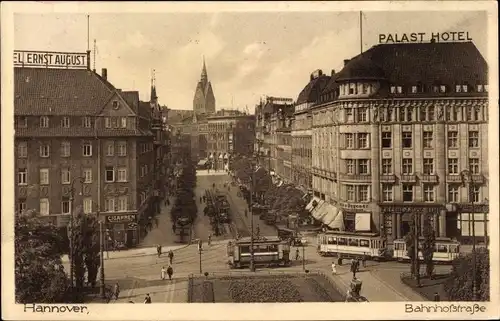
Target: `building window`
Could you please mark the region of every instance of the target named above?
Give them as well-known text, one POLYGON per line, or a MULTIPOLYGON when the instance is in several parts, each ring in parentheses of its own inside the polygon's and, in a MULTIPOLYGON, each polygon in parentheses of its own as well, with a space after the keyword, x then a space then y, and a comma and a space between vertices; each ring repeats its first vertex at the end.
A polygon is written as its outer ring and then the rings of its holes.
POLYGON ((358 201, 361 202, 365 202, 369 201, 369 196, 368 192, 369 188, 367 185, 359 185, 358 188, 358 201))
POLYGON ((353 134, 351 133, 346 133, 345 136, 346 147, 347 149, 351 149, 354 148, 354 141, 353 134))
POLYGON ((27 183, 27 169, 25 168, 19 168, 18 171, 18 185, 26 185, 27 183))
POLYGON ((461 88, 462 90, 462 86, 460 85, 456 85, 456 89, 455 89, 457 93, 458 93, 462 92, 461 88))
POLYGON ((128 197, 126 196, 120 196, 118 199, 118 211, 127 211, 128 209, 128 197))
POLYGON ((355 172, 355 160, 351 159, 347 159, 346 162, 346 173, 349 175, 353 175, 355 172))
POLYGON ((405 175, 409 175, 413 173, 412 159, 410 158, 403 158, 402 161, 402 173, 405 175))
POLYGON ((462 85, 462 92, 467 93, 468 91, 468 85, 462 85))
POLYGON ((392 159, 382 159, 382 173, 383 175, 387 175, 392 174, 392 159))
POLYGON ((369 147, 368 140, 368 134, 366 133, 358 133, 358 137, 357 135, 358 141, 358 148, 360 149, 364 149, 369 147))
POLYGON ((84 183, 92 183, 92 170, 91 168, 87 168, 83 170, 84 183))
POLYGON ((117 181, 122 182, 126 182, 127 180, 127 169, 125 168, 118 168, 117 173, 117 181))
POLYGON ((385 148, 391 148, 392 146, 392 133, 390 132, 382 132, 382 147, 385 148))
POLYGON ((458 148, 458 132, 456 131, 448 131, 448 148, 458 148))
POLYGON ((70 157, 70 153, 71 147, 70 142, 62 142, 61 145, 61 157, 70 157))
POLYGON ((92 126, 92 121, 91 117, 84 117, 83 120, 83 127, 87 128, 91 128, 92 126))
POLYGON ((360 122, 367 122, 368 118, 367 116, 368 112, 368 109, 364 107, 361 107, 357 109, 358 113, 358 117, 357 121, 360 122))
POLYGON ((423 161, 423 171, 424 175, 432 175, 434 172, 433 159, 431 158, 424 158, 423 161))
POLYGON ((480 201, 480 187, 478 186, 472 185, 470 186, 469 187, 469 200, 467 201, 477 203, 480 201))
POLYGON ((63 117, 62 120, 61 124, 63 128, 70 128, 70 118, 68 117, 63 117))
POLYGON ((423 187, 424 201, 427 202, 434 202, 434 185, 428 184, 424 184, 423 187))
POLYGON ((49 169, 47 168, 41 168, 39 174, 40 172, 40 185, 48 185, 49 183, 49 169))
POLYGON ((27 142, 19 142, 17 146, 18 156, 18 158, 27 158, 27 142))
POLYGON ((479 159, 477 158, 469 158, 469 169, 470 173, 474 175, 478 175, 480 173, 479 164, 479 159))
POLYGON ((40 127, 43 128, 48 128, 49 126, 49 118, 46 116, 41 116, 40 119, 40 127))
POLYGON ((108 143, 107 141, 106 148, 106 156, 114 156, 114 141, 109 141, 108 143))
POLYGON ((108 182, 114 182, 115 179, 114 174, 114 168, 109 166, 108 165, 105 169, 105 181, 108 182))
POLYGON ((40 200, 40 214, 43 215, 49 215, 49 199, 47 198, 43 198, 41 199, 40 200))
POLYGON ((418 93, 418 87, 416 86, 412 86, 411 89, 411 93, 413 94, 418 93))
POLYGON ((18 211, 19 213, 23 213, 26 209, 27 208, 26 199, 18 199, 18 211))
POLYGON ((448 174, 452 175, 457 174, 458 174, 458 158, 448 158, 448 174))
POLYGON ((459 201, 459 185, 457 184, 449 184, 448 187, 448 197, 447 202, 450 203, 458 203, 459 201))
POLYGON ((411 148, 412 146, 412 132, 402 132, 402 147, 405 148, 411 148))
POLYGON ((115 210, 115 199, 113 198, 106 198, 105 201, 105 211, 108 212, 114 212, 115 210))
POLYGON ((21 116, 23 117, 18 117, 17 120, 17 126, 20 128, 27 128, 28 126, 28 118, 25 116, 21 116))
POLYGON ((118 142, 118 155, 121 156, 126 156, 127 154, 127 142, 125 141, 122 141, 118 142))
POLYGON ((92 213, 92 198, 84 198, 83 201, 83 210, 85 214, 89 214, 92 213))
POLYGON ((403 193, 403 201, 406 202, 413 202, 413 185, 409 184, 404 184, 402 185, 403 193))
POLYGON ((45 144, 41 146, 40 147, 40 157, 44 157, 45 158, 50 156, 50 146, 46 144, 45 144))
POLYGON ((67 168, 63 168, 61 171, 61 183, 64 184, 70 184, 71 180, 71 173, 69 169, 67 168))
POLYGON ((347 201, 355 201, 355 186, 353 185, 346 185, 347 195, 347 201))
POLYGON ((426 148, 433 148, 433 132, 431 131, 424 131, 423 134, 423 147, 426 148))
POLYGON ((365 175, 369 174, 369 161, 366 159, 362 159, 358 160, 358 173, 361 175, 365 175))
POLYGON ((83 156, 87 157, 91 157, 92 155, 92 143, 90 142, 84 142, 83 145, 83 156))
POLYGON ((127 118, 125 117, 121 117, 120 120, 121 128, 127 128, 127 118))
POLYGON ((104 118, 105 120, 105 128, 111 128, 111 121, 110 117, 106 117, 104 118))
POLYGON ((354 122, 354 118, 353 109, 351 108, 346 108, 345 110, 346 118, 346 122, 354 122))
POLYGON ((66 199, 61 202, 62 215, 63 214, 70 214, 71 212, 71 201, 70 203, 69 199, 66 199))
POLYGON ((446 86, 444 85, 440 85, 439 87, 440 93, 446 93, 446 86))
POLYGON ((393 185, 391 184, 382 184, 382 193, 383 201, 386 202, 392 202, 393 200, 393 185))
POLYGON ((475 148, 479 147, 479 132, 477 131, 469 131, 469 140, 468 138, 469 143, 469 147, 471 148, 475 148))

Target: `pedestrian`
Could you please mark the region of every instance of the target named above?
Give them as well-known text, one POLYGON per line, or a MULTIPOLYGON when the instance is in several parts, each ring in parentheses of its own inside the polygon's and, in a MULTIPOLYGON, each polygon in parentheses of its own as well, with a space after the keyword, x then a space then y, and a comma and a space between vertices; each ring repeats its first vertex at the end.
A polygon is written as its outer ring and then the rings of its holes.
POLYGON ((202 203, 202 197, 200 195, 199 202, 202 203))
POLYGON ((172 225, 172 230, 175 235, 176 232, 176 225, 174 222, 172 225))
POLYGON ((164 280, 165 280, 166 274, 166 270, 164 266, 161 268, 161 279, 164 280))
POLYGON ((260 234, 260 229, 259 224, 256 229, 256 237, 259 238, 260 234))
POLYGON ((299 260, 300 256, 300 252, 298 248, 296 250, 295 256, 295 260, 299 260))
POLYGON ((357 268, 356 265, 356 261, 353 259, 351 262, 351 271, 353 274, 353 279, 357 278, 356 277, 357 268))
POLYGON ((114 288, 114 292, 115 300, 119 300, 118 299, 120 292, 120 288, 118 282, 116 282, 114 288))
POLYGON ((167 204, 167 197, 165 197, 164 202, 164 206, 168 205, 167 204))
POLYGON ((167 206, 170 206, 170 202, 168 198, 167 197, 166 202, 167 206))
POLYGON ((157 217, 155 217, 155 223, 157 229, 159 225, 159 221, 157 217))
POLYGON ((151 304, 152 302, 151 298, 149 294, 150 293, 147 293, 144 301, 145 304, 151 304))
POLYGON ((156 247, 157 249, 157 253, 158 259, 161 255, 161 247, 158 243, 156 247))
POLYGON ((333 261, 331 266, 332 270, 332 274, 334 275, 338 274, 337 273, 336 265, 333 261))
POLYGON ((174 254, 172 250, 169 250, 168 255, 170 264, 174 263, 173 262, 173 260, 174 254))
POLYGON ((367 256, 368 255, 364 254, 362 260, 363 269, 364 268, 366 268, 366 262, 367 256))
POLYGON ((212 237, 211 232, 208 237, 208 244, 210 247, 211 243, 211 239, 212 237))
POLYGON ((173 269, 170 265, 169 265, 167 269, 167 273, 170 281, 171 279, 172 281, 173 269))

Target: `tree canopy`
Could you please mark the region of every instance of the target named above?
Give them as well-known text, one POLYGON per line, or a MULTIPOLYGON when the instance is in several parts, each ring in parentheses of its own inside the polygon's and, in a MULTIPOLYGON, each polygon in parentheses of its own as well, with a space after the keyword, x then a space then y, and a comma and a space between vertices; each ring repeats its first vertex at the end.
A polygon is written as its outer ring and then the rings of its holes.
POLYGON ((16 302, 23 303, 60 303, 65 301, 69 282, 63 267, 61 259, 63 240, 55 226, 44 221, 37 217, 35 213, 30 211, 26 213, 18 215, 15 222, 15 292, 16 302))

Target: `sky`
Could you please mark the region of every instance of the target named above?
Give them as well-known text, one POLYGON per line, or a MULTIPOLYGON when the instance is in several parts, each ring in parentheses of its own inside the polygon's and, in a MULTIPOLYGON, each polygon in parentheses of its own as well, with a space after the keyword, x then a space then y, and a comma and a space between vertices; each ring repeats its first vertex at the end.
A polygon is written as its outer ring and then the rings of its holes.
MULTIPOLYGON (((309 80, 310 75, 314 70, 321 69, 328 74, 333 70, 340 71, 344 60, 359 54, 361 49, 359 12, 332 12, 223 12, 107 13, 91 13, 90 18, 90 47, 93 51, 93 40, 96 40, 96 70, 100 73, 102 68, 108 68, 108 78, 118 89, 139 91, 142 100, 149 100, 152 69, 155 69, 157 93, 160 103, 174 109, 191 109, 195 89, 201 73, 203 56, 206 62, 208 75, 214 91, 217 109, 232 108, 243 110, 246 106, 251 113, 261 97, 268 96, 296 98, 309 80)), ((429 33, 435 32, 466 31, 486 59, 487 43, 487 14, 481 11, 430 12, 363 12, 363 51, 379 43, 379 34, 399 34, 417 32, 429 33)), ((84 52, 87 48, 87 14, 62 13, 30 14, 23 13, 14 15, 14 49, 21 50, 84 52)))

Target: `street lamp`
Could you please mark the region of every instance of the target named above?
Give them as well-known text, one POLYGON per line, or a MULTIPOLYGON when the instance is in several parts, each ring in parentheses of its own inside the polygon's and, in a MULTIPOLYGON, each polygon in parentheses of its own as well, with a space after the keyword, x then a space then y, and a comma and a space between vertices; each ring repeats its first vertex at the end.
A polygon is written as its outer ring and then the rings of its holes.
POLYGON ((200 242, 198 247, 199 255, 199 271, 201 275, 202 273, 202 246, 200 242))
MULTIPOLYGON (((105 283, 104 264, 104 244, 105 240, 103 228, 104 222, 103 223, 104 218, 103 218, 99 220, 100 234, 100 295, 104 300, 105 296, 105 283)), ((97 210, 97 215, 99 218, 99 207, 97 210)))
POLYGON ((82 177, 77 177, 72 180, 70 187, 70 220, 69 225, 70 229, 69 238, 69 245, 70 267, 70 276, 71 294, 73 294, 74 286, 74 268, 73 245, 73 228, 74 230, 73 218, 74 210, 73 212, 74 204, 74 194, 75 190, 74 187, 74 183, 78 181, 83 186, 84 182, 84 178, 82 177))
POLYGON ((475 301, 477 301, 476 276, 476 250, 475 227, 475 213, 474 208, 475 204, 474 201, 474 197, 472 194, 471 188, 473 185, 471 172, 468 170, 462 170, 460 174, 463 186, 467 188, 468 193, 467 193, 469 201, 471 204, 471 211, 473 215, 469 214, 469 221, 472 221, 472 266, 473 264, 472 271, 472 277, 473 299, 475 301))
POLYGON ((250 164, 252 172, 251 182, 250 201, 250 207, 251 227, 251 247, 250 252, 251 256, 250 265, 250 271, 255 272, 254 250, 254 235, 253 220, 254 222, 253 213, 253 193, 255 185, 255 170, 253 167, 253 163, 251 160, 250 164))

